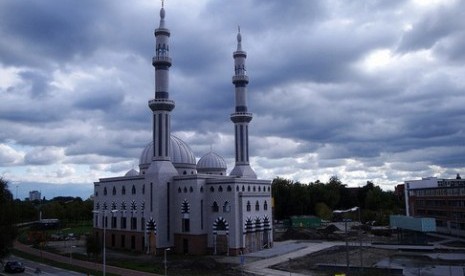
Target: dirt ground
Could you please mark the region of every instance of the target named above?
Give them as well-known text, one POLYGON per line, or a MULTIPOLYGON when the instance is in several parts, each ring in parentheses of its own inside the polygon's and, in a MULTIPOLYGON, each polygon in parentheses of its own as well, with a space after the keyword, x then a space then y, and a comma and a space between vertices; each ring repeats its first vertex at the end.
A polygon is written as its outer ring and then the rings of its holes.
MULTIPOLYGON (((317 271, 317 264, 324 264, 345 266, 347 264, 346 259, 346 246, 338 246, 296 259, 292 259, 288 262, 279 264, 271 267, 275 269, 305 274, 320 275, 332 275, 327 273, 317 271)), ((383 259, 395 255, 397 251, 395 250, 370 248, 364 247, 360 253, 360 247, 349 246, 349 264, 352 266, 361 266, 361 258, 363 261, 363 266, 371 266, 383 259)))

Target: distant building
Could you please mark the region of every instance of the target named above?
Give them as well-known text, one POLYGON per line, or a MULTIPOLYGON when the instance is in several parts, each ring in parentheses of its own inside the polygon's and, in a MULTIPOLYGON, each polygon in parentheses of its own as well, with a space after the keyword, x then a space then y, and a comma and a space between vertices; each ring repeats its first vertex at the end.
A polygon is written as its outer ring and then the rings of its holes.
POLYGON ((29 194, 29 200, 32 201, 39 200, 40 202, 41 198, 41 192, 34 190, 35 191, 30 191, 29 194))
POLYGON ((406 215, 414 217, 428 217, 436 219, 436 228, 438 232, 446 233, 456 235, 465 236, 465 179, 461 179, 459 175, 454 179, 441 179, 434 177, 430 177, 417 180, 405 181, 404 193, 405 195, 406 215))
MULTIPOLYGON (((258 179, 249 162, 249 123, 253 118, 247 107, 247 86, 249 81, 245 64, 247 54, 242 49, 240 31, 237 35, 237 50, 233 52, 234 64, 234 74, 232 78, 235 94, 235 108, 230 118, 234 126, 235 141, 230 146, 235 149, 235 166, 229 174, 223 157, 211 151, 197 161, 195 155, 185 142, 171 134, 170 117, 175 105, 169 94, 169 69, 171 64, 169 38, 170 32, 165 25, 165 11, 163 7, 160 12, 160 26, 155 30, 156 48, 152 63, 155 68, 155 98, 148 101, 153 119, 153 139, 142 151, 139 164, 139 171, 131 169, 124 176, 101 179, 94 183, 94 232, 97 239, 106 233, 106 246, 113 248, 121 248, 153 254, 160 253, 167 248, 172 248, 175 252, 185 254, 229 254, 234 255, 261 250, 272 246, 272 214, 271 181, 258 179)), ((196 109, 191 112, 202 112, 196 109)))

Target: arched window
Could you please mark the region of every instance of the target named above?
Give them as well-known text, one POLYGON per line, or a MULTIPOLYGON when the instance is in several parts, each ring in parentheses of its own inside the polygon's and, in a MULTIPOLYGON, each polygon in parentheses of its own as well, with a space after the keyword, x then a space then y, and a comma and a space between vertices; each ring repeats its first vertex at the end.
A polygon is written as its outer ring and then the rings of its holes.
POLYGON ((264 203, 263 209, 266 210, 264 211, 268 210, 268 205, 266 200, 264 203))
POLYGON ((222 186, 219 186, 218 190, 219 192, 223 192, 223 190, 222 186))
POLYGON ((210 187, 210 192, 214 192, 214 187, 210 187))
POLYGON ((247 187, 248 192, 252 191, 251 190, 250 186, 247 187))
POLYGON ((116 189, 114 186, 112 190, 112 195, 116 195, 116 189))
POLYGON ((108 188, 104 187, 104 192, 103 192, 106 197, 107 194, 107 189, 108 188))
POLYGON ((200 189, 200 192, 203 193, 204 189, 203 190, 203 185, 200 189))
POLYGON ((187 171, 183 171, 183 175, 186 175, 187 173, 187 171))
POLYGON ((260 210, 260 206, 258 201, 256 201, 255 207, 255 211, 259 211, 260 210))
POLYGON ((145 194, 145 183, 142 187, 142 194, 145 194))
POLYGON ((246 209, 249 213, 251 210, 251 206, 250 201, 247 201, 246 209))
POLYGON ((246 191, 245 190, 245 188, 243 184, 242 186, 242 192, 246 191))
POLYGON ((256 188, 257 187, 253 186, 253 192, 256 192, 256 188))
POLYGON ((135 195, 136 193, 136 189, 134 185, 133 184, 131 191, 132 195, 135 195))
POLYGON ((271 190, 270 186, 269 188, 268 186, 268 192, 272 191, 271 190))
POLYGON ((230 185, 227 186, 227 191, 230 192, 232 191, 232 189, 230 185))
POLYGON ((181 187, 178 187, 178 193, 181 193, 182 191, 181 187))
POLYGON ((191 187, 190 185, 189 191, 191 194, 194 190, 192 186, 191 187))
POLYGON ((126 193, 126 191, 125 186, 122 186, 122 195, 125 195, 126 193))
POLYGON ((226 201, 223 206, 223 212, 225 213, 229 213, 231 210, 231 206, 229 202, 227 201, 226 201))
POLYGON ((212 212, 218 212, 219 211, 219 207, 216 201, 214 201, 212 207, 212 212))
POLYGON ((186 193, 187 193, 187 187, 184 187, 183 192, 186 193))
POLYGON ((259 185, 258 190, 258 192, 261 192, 261 187, 259 185))
POLYGON ((236 186, 236 192, 239 192, 239 186, 236 186))

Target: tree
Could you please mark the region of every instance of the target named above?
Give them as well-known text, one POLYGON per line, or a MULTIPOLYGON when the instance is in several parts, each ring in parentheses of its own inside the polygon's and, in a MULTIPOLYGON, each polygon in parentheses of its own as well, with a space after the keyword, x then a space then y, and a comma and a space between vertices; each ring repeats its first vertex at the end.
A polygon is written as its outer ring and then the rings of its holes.
POLYGON ((0 260, 1 260, 8 256, 10 252, 11 247, 13 246, 13 242, 17 235, 17 229, 15 225, 16 221, 15 220, 16 217, 14 211, 14 202, 12 194, 8 189, 8 182, 2 178, 0 178, 0 234, 0 260))

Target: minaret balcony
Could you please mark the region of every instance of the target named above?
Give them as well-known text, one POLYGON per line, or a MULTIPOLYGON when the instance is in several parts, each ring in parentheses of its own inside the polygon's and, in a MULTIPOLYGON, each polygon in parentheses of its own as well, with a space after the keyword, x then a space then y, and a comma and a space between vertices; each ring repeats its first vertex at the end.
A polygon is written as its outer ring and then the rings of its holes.
POLYGON ((148 101, 148 104, 152 111, 160 110, 171 111, 173 110, 175 106, 175 102, 173 100, 167 99, 153 99, 148 101))
POLYGON ((169 56, 161 55, 159 56, 154 56, 152 60, 152 65, 163 64, 171 65, 172 60, 169 56))
POLYGON ((253 114, 248 112, 235 112, 230 115, 230 119, 235 123, 240 123, 247 122, 247 123, 251 121, 253 116, 253 114))
POLYGON ((238 82, 247 82, 248 84, 249 80, 249 79, 247 75, 235 75, 232 77, 232 81, 233 83, 238 82))

